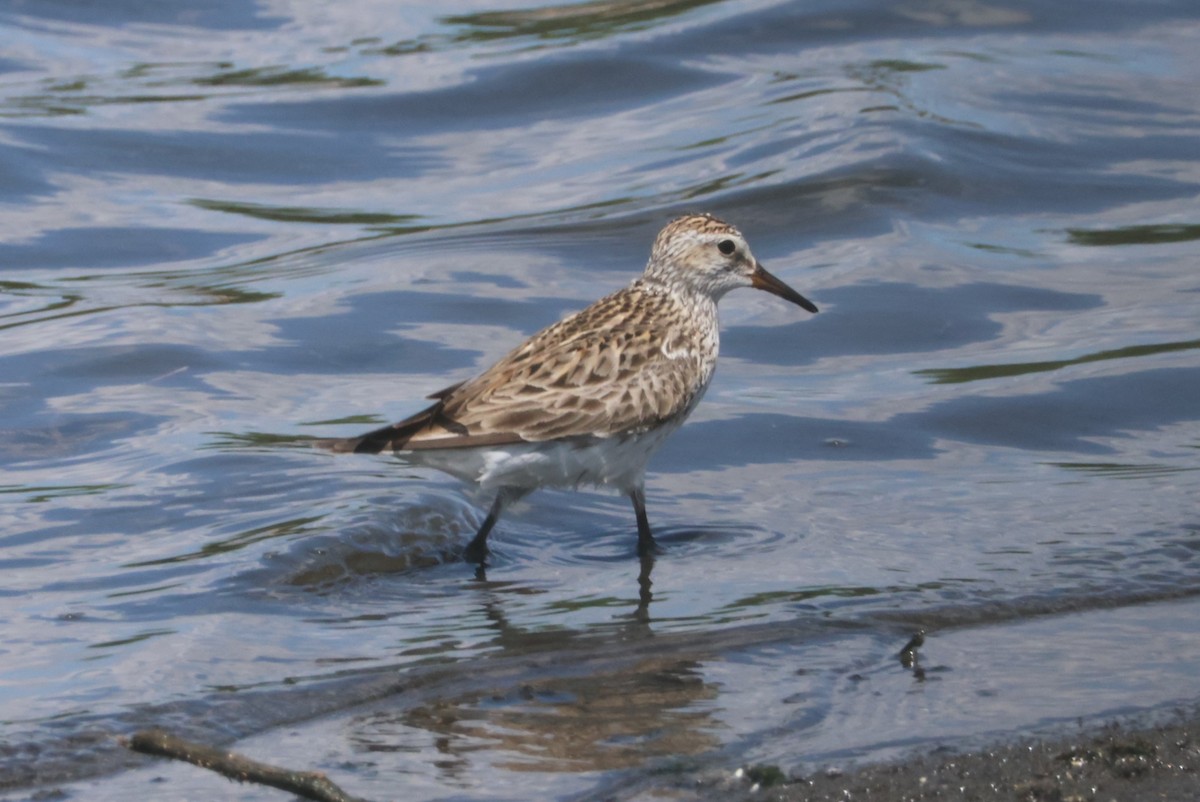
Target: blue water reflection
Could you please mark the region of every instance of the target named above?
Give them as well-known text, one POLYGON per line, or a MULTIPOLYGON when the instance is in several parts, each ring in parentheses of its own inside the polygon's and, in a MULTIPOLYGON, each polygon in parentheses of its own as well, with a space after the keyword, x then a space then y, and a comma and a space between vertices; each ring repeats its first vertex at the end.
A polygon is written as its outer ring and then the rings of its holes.
POLYGON ((891 757, 946 739, 1016 733, 1112 711, 1114 693, 1146 707, 1194 697, 1200 433, 1197 321, 1200 121, 1195 4, 1060 3, 1039 8, 979 3, 608 2, 515 9, 487 2, 456 9, 354 0, 337 8, 263 0, 190 6, 138 3, 0 3, 0 519, 0 740, 0 785, 24 796, 45 779, 91 799, 139 798, 160 774, 180 798, 212 794, 202 778, 132 765, 111 736, 159 723, 334 774, 383 799, 401 782, 413 798, 562 798, 652 782, 662 767, 891 757), (479 577, 457 559, 490 500, 402 460, 326 455, 308 444, 409 414, 433 391, 467 378, 532 333, 636 276, 659 226, 682 210, 710 210, 740 225, 765 265, 822 307, 812 318, 761 294, 734 293, 723 302, 722 361, 705 401, 650 465, 646 499, 666 553, 640 565, 626 500, 595 493, 537 492, 497 526, 491 570, 479 577), (915 626, 928 629, 923 684, 894 659, 915 626))

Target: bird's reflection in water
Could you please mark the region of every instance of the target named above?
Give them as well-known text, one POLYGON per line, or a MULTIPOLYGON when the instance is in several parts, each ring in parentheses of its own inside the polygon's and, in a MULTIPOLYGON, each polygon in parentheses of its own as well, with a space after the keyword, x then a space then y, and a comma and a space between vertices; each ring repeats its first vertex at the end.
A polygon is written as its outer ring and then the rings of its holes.
POLYGON ((709 702, 719 694, 716 686, 703 679, 700 655, 648 651, 638 656, 639 634, 649 634, 653 555, 645 555, 639 561, 637 606, 619 616, 626 624, 582 629, 527 627, 515 624, 505 610, 515 599, 536 591, 518 582, 488 582, 485 567, 479 567, 474 585, 486 625, 495 632, 491 645, 499 649, 488 661, 497 679, 488 690, 473 689, 403 710, 380 711, 357 721, 355 740, 369 750, 413 749, 413 728, 434 735, 418 739, 437 753, 428 759, 445 777, 466 777, 477 762, 516 771, 599 771, 636 766, 657 757, 696 754, 715 748, 719 742, 712 734, 720 729, 709 702))
MULTIPOLYGON (((639 590, 638 595, 638 602, 632 616, 637 622, 650 623, 649 607, 653 597, 651 576, 656 560, 654 554, 648 552, 639 555, 639 572, 637 580, 639 590)), ((486 562, 482 562, 475 566, 474 578, 481 585, 495 587, 488 583, 486 562)), ((485 612, 492 606, 485 601, 485 612)))
POLYGON ((561 772, 596 771, 633 767, 658 757, 691 755, 711 750, 720 744, 714 733, 721 729, 708 703, 718 695, 717 687, 704 681, 695 661, 659 657, 640 660, 615 670, 542 679, 531 676, 488 694, 438 700, 385 718, 384 714, 362 722, 365 738, 401 725, 421 729, 433 735, 432 744, 443 772, 453 775, 468 771, 474 759, 508 770, 561 772))
POLYGON ((651 589, 652 585, 651 575, 655 562, 655 557, 653 553, 648 552, 640 555, 640 569, 638 577, 639 593, 639 602, 634 614, 635 619, 644 623, 650 623, 649 607, 653 596, 651 589))

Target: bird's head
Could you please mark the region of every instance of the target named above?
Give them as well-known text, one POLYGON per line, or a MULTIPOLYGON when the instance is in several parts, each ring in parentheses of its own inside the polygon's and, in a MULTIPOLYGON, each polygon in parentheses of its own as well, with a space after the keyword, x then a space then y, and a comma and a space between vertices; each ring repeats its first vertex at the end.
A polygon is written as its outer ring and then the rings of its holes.
POLYGON ((818 311, 816 306, 782 281, 764 269, 753 255, 745 238, 738 229, 709 214, 690 214, 675 219, 662 229, 655 240, 645 272, 645 279, 672 287, 683 287, 706 294, 716 301, 729 291, 741 287, 752 287, 772 293, 813 313, 818 311))

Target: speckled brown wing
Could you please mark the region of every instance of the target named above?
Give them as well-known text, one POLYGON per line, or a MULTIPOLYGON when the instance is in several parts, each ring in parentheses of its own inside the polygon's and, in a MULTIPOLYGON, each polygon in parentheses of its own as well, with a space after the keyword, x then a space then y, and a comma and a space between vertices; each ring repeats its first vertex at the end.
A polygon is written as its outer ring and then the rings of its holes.
POLYGON ((707 351, 717 347, 706 326, 696 327, 691 312, 669 295, 637 282, 540 332, 476 378, 436 394, 437 403, 408 419, 347 442, 346 450, 377 452, 386 449, 414 450, 469 447, 549 440, 579 434, 610 435, 652 426, 684 412, 709 378, 707 351), (704 337, 687 339, 687 333, 700 329, 704 337))

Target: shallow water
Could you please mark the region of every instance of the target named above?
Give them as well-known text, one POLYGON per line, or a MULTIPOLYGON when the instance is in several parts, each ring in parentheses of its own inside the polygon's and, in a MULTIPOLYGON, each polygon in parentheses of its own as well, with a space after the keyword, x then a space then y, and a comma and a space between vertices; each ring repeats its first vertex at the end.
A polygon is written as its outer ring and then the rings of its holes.
POLYGON ((175 797, 277 798, 182 766, 142 765, 109 737, 158 724, 281 763, 319 768, 366 797, 521 799, 634 795, 666 770, 765 762, 796 770, 1023 732, 1200 697, 1195 598, 1200 590, 1200 202, 1200 16, 1190 4, 780 3, 596 3, 515 11, 481 2, 446 11, 352 0, 332 11, 269 0, 204 6, 0 4, 0 568, 0 787, 19 799, 50 783, 74 799, 140 799, 158 777, 175 797), (428 393, 470 376, 529 334, 633 278, 666 219, 699 208, 738 223, 767 267, 822 307, 814 317, 763 293, 736 292, 723 301, 722 361, 705 401, 650 465, 648 512, 665 549, 648 576, 634 555, 634 521, 626 500, 601 494, 539 492, 505 514, 493 536, 494 561, 483 579, 455 559, 489 503, 447 477, 382 458, 332 456, 305 448, 303 438, 351 434, 416 410, 428 393), (917 671, 896 654, 916 628, 928 630, 917 671))

